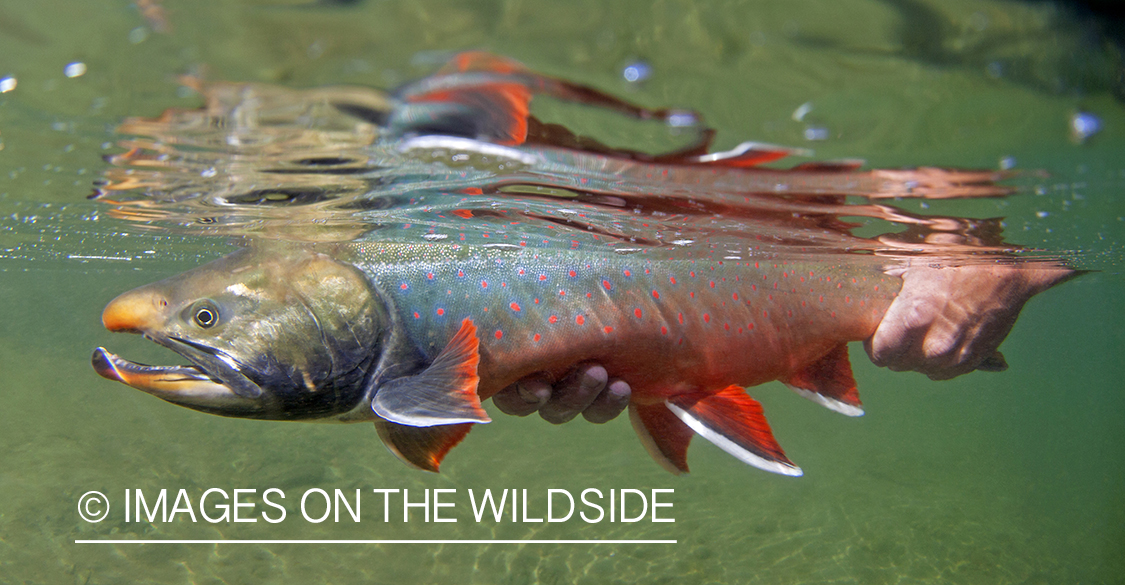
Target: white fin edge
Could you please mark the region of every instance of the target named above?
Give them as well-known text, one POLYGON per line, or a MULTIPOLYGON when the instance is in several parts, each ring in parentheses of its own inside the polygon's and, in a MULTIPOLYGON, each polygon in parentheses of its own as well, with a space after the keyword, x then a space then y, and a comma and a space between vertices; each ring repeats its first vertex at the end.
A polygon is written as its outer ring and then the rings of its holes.
POLYGON ((850 417, 858 417, 862 416, 866 413, 862 408, 836 400, 812 391, 787 384, 785 385, 799 395, 811 401, 821 405, 831 410, 850 417))
POLYGON ((700 436, 741 461, 747 464, 769 472, 787 476, 798 477, 803 475, 803 471, 799 467, 787 465, 783 463, 766 459, 755 454, 743 448, 724 436, 708 427, 689 412, 665 400, 665 406, 683 422, 700 436))
POLYGON ((639 414, 631 402, 628 409, 631 423, 643 446, 653 459, 664 469, 674 475, 685 475, 686 473, 675 466, 663 453, 659 448, 641 419, 639 414))

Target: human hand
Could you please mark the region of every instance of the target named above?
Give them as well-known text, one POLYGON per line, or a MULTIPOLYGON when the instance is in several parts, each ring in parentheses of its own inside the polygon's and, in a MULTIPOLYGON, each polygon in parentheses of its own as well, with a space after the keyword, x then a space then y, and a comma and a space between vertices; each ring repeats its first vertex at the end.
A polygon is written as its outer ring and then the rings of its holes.
POLYGON ((982 264, 944 267, 926 264, 924 260, 916 259, 899 271, 904 282, 901 292, 891 305, 873 336, 863 343, 873 363, 898 371, 918 371, 935 380, 949 379, 975 370, 1002 371, 1008 367, 997 348, 1010 331, 1024 304, 1033 296, 1078 274, 1074 270, 1052 263, 982 264))
POLYGON ((622 380, 610 379, 604 367, 596 363, 581 363, 569 374, 561 380, 553 384, 543 377, 529 376, 507 387, 492 397, 493 403, 504 413, 519 416, 525 416, 537 411, 543 419, 554 424, 568 422, 580 413, 589 421, 595 423, 604 423, 618 416, 629 403, 631 388, 622 380))

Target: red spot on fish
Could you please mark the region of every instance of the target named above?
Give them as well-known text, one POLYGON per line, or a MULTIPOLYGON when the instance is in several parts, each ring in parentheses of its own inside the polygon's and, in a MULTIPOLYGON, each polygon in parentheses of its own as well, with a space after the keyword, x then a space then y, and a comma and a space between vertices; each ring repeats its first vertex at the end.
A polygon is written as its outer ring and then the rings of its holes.
POLYGON ((443 308, 440 308, 436 309, 436 314, 439 316, 443 316, 444 314, 444 310, 443 308))
POLYGON ((481 284, 482 288, 487 288, 488 286, 488 285, 487 281, 483 281, 482 279, 481 284))
POLYGON ((769 314, 768 315, 768 310, 763 310, 762 313, 763 318, 768 318, 769 314))
POLYGON ((556 315, 552 315, 548 317, 548 322, 552 324, 556 323, 558 321, 558 317, 556 315))
POLYGON ((510 305, 510 309, 515 312, 520 312, 521 309, 519 305, 515 302, 511 302, 510 305))
POLYGON ((710 315, 706 313, 703 316, 704 321, 707 323, 711 322, 710 321, 710 315))
POLYGON ((560 290, 559 292, 559 296, 566 296, 566 294, 565 290, 560 290))
POLYGON ((711 288, 715 288, 716 286, 716 285, 715 281, 710 281, 709 285, 710 285, 711 288))
POLYGON ((457 276, 460 277, 464 277, 465 275, 463 271, 462 270, 458 270, 458 272, 457 276))
POLYGON ((732 293, 734 294, 732 296, 733 300, 738 301, 739 299, 739 297, 738 293, 732 293))
POLYGON ((670 280, 671 284, 675 285, 676 284, 676 280, 674 277, 670 277, 670 280))
POLYGON ((634 314, 637 319, 642 318, 643 313, 641 309, 639 308, 635 308, 634 310, 634 314))
POLYGON ((583 325, 585 321, 585 319, 583 315, 578 315, 575 320, 578 325, 583 325))
POLYGON ((603 280, 602 283, 603 286, 607 291, 612 289, 612 287, 611 283, 607 280, 603 280))
POLYGON ((495 334, 495 338, 499 340, 500 338, 501 340, 503 336, 503 332, 500 330, 496 330, 495 334))
POLYGON ((533 302, 535 303, 533 304, 538 304, 540 303, 540 299, 539 298, 535 298, 533 302))
POLYGON ((667 327, 666 326, 662 326, 661 329, 661 334, 663 335, 667 335, 668 331, 667 327))
POLYGON ((420 314, 418 312, 414 312, 413 315, 415 319, 419 319, 420 318, 420 314))
POLYGON ((623 271, 623 275, 626 277, 631 277, 631 273, 630 270, 626 269, 623 271))
POLYGON ((652 295, 654 299, 658 299, 661 297, 656 289, 652 290, 652 295))
POLYGON ((430 273, 427 273, 427 279, 432 280, 434 279, 434 275, 432 272, 428 272, 430 273))
POLYGON ((729 323, 724 323, 724 329, 728 331, 730 330, 730 326, 729 323))
POLYGON ((592 298, 592 293, 587 292, 589 293, 586 294, 587 298, 592 298))
POLYGON ((613 331, 613 327, 611 326, 605 326, 604 329, 605 333, 612 333, 613 331))
POLYGON ((680 324, 683 324, 684 322, 683 315, 682 313, 678 313, 678 320, 680 324))
POLYGON ((574 270, 570 270, 568 273, 569 276, 573 278, 574 277, 576 277, 576 271, 574 270))
POLYGON ((755 328, 755 324, 753 323, 748 323, 747 327, 747 331, 751 331, 755 328))
POLYGON ((408 285, 407 283, 403 283, 400 285, 400 289, 402 290, 406 290, 408 289, 408 285))
POLYGON ((547 280, 547 276, 545 274, 541 274, 540 276, 539 274, 539 281, 545 281, 547 280))
POLYGON ((533 341, 535 342, 539 342, 541 338, 540 334, 537 333, 533 335, 533 341))
POLYGON ((694 271, 690 271, 692 272, 689 272, 690 277, 696 277, 696 273, 694 271))

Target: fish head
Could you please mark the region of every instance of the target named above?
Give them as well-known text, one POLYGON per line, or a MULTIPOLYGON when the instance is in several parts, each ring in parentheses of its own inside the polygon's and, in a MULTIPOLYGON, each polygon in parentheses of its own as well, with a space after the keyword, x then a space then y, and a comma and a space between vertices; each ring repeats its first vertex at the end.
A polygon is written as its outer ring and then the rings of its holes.
POLYGON ((363 396, 364 380, 376 354, 389 317, 365 276, 355 267, 306 246, 257 244, 179 275, 126 292, 108 303, 101 318, 109 331, 137 333, 187 359, 188 366, 150 366, 129 361, 98 347, 92 358, 94 368, 102 377, 119 381, 173 403, 204 412, 235 417, 286 420, 329 418, 352 410, 363 396))

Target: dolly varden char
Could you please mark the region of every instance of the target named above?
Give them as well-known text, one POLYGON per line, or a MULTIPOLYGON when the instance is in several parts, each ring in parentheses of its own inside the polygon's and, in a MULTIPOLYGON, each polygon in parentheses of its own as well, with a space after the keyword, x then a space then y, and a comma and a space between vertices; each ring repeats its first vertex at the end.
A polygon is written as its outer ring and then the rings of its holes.
POLYGON ((630 407, 632 422, 652 456, 671 472, 687 472, 686 449, 694 430, 747 463, 787 475, 801 474, 774 442, 759 405, 742 388, 780 379, 801 394, 847 415, 862 415, 845 343, 870 337, 901 285, 900 278, 885 276, 876 262, 853 262, 842 267, 830 257, 806 262, 753 259, 658 259, 658 250, 643 254, 600 256, 576 251, 489 249, 452 245, 372 243, 361 245, 352 262, 363 270, 395 316, 398 324, 428 361, 437 358, 458 332, 469 326, 479 341, 479 396, 484 400, 522 377, 542 371, 559 377, 575 364, 588 359, 602 363, 611 376, 626 380, 633 389, 630 407))

